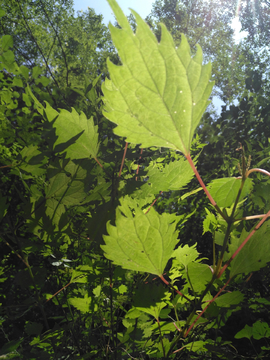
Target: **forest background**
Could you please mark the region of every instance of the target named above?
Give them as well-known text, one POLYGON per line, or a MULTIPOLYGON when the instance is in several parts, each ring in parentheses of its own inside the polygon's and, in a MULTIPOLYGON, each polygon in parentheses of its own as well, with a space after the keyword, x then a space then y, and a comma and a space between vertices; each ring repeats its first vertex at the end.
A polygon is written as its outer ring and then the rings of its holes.
MULTIPOLYGON (((116 223, 115 214, 128 196, 139 203, 142 208, 154 207, 157 213, 176 215, 181 218, 177 226, 180 244, 194 250, 204 265, 213 265, 213 254, 220 244, 212 238, 216 235, 208 215, 213 209, 192 176, 180 187, 173 187, 174 170, 165 177, 160 176, 182 157, 164 148, 142 149, 113 134, 114 125, 104 117, 102 84, 109 75, 106 63, 107 57, 118 66, 121 62, 108 29, 93 9, 75 14, 72 0, 0 0, 1 39, 0 44, 0 140, 1 165, 0 196, 1 311, 0 358, 41 359, 97 359, 152 358, 245 359, 269 358, 270 321, 269 317, 270 291, 269 266, 239 276, 227 291, 241 296, 216 304, 192 331, 190 337, 178 336, 180 324, 189 310, 187 304, 169 296, 162 282, 154 276, 113 265, 104 255, 103 248, 107 222, 116 223), (87 123, 88 138, 77 131, 79 122, 87 123), (146 180, 151 186, 151 191, 145 187, 146 180), (150 301, 143 303, 148 293, 150 301), (176 310, 178 320, 171 313, 176 310), (143 193, 145 201, 138 200, 143 193)), ((164 23, 171 34, 177 47, 181 44, 181 33, 186 36, 194 55, 198 43, 203 50, 205 63, 211 60, 215 85, 211 96, 219 97, 225 104, 219 114, 209 105, 196 132, 191 151, 200 174, 207 185, 215 179, 240 176, 238 164, 244 156, 253 167, 269 168, 270 150, 269 89, 269 72, 270 2, 256 0, 250 1, 156 0, 149 15, 145 20, 159 41, 161 37, 160 22, 164 23), (243 31, 248 35, 236 44, 231 24, 237 10, 243 31)), ((254 187, 243 200, 242 216, 269 211, 270 195, 270 181, 259 174, 253 178, 254 187)), ((180 274, 174 285, 181 291, 191 279, 180 274)), ((194 277, 194 288, 205 282, 201 269, 197 268, 198 285, 194 277)), ((247 232, 255 226, 255 219, 241 225, 247 232)), ((131 14, 128 18, 134 32, 137 25, 131 14)), ((170 262, 164 273, 170 276, 170 262)), ((197 291, 186 287, 187 295, 197 291)))

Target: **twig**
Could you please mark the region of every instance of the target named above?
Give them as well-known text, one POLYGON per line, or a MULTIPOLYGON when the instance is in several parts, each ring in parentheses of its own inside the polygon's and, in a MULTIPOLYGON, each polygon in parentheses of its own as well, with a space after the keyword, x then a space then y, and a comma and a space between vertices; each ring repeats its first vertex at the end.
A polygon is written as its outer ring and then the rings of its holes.
POLYGON ((125 147, 122 159, 120 170, 118 176, 119 177, 121 176, 122 170, 123 168, 126 155, 128 143, 126 141, 125 146, 125 147))

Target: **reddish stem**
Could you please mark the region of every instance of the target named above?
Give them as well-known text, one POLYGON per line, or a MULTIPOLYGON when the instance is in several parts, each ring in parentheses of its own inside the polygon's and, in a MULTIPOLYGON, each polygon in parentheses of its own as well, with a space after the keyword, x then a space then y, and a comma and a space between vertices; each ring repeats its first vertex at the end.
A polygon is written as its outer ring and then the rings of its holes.
MULTIPOLYGON (((138 175, 139 171, 139 163, 136 171, 136 175, 137 175, 138 175)), ((143 152, 143 148, 142 147, 140 154, 141 156, 143 152)), ((141 160, 142 156, 141 157, 140 155, 139 160, 141 160)), ((135 181, 137 181, 137 177, 138 176, 136 176, 135 181)))
POLYGON ((128 143, 126 141, 125 146, 125 148, 122 160, 120 169, 118 177, 122 176, 121 175, 124 163, 124 162, 126 155, 128 143))
POLYGON ((162 274, 161 276, 159 276, 162 281, 167 285, 173 289, 176 293, 183 297, 188 301, 190 302, 191 300, 178 290, 171 285, 163 276, 162 274))
POLYGON ((226 222, 227 220, 227 218, 220 209, 215 201, 209 192, 199 174, 191 158, 190 154, 186 154, 188 155, 185 155, 187 160, 189 163, 196 177, 204 191, 212 205, 215 207, 218 212, 223 218, 226 222))
POLYGON ((12 167, 13 165, 11 163, 10 165, 2 166, 1 165, 0 169, 8 167, 12 167))
POLYGON ((255 172, 260 172, 264 174, 265 175, 270 176, 270 173, 267 171, 263 169, 258 168, 254 168, 254 169, 249 170, 246 175, 246 177, 248 177, 250 173, 255 172))
POLYGON ((237 255, 246 244, 253 235, 260 227, 270 215, 270 209, 264 216, 261 220, 251 232, 231 257, 226 263, 220 271, 217 277, 219 278, 223 273, 229 265, 231 262, 237 255))
POLYGON ((103 167, 103 166, 96 157, 95 159, 94 157, 95 160, 102 169, 103 167))
POLYGON ((156 202, 160 196, 161 196, 163 192, 161 191, 159 195, 157 197, 153 202, 145 213, 146 214, 147 214, 156 202))
POLYGON ((188 334, 199 319, 204 313, 213 301, 217 300, 216 299, 220 294, 226 287, 229 283, 231 280, 231 278, 229 278, 227 282, 225 284, 219 291, 215 296, 215 297, 210 300, 208 304, 197 317, 193 323, 192 323, 187 331, 184 336, 185 337, 187 337, 188 334))

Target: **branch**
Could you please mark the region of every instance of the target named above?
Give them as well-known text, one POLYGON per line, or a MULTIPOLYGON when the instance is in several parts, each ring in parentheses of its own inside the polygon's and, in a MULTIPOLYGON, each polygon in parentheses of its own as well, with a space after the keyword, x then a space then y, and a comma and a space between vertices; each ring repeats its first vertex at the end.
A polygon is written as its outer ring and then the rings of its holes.
POLYGON ((125 148, 122 159, 120 170, 118 176, 119 177, 121 176, 122 170, 123 168, 126 155, 128 143, 126 141, 125 146, 125 148))
POLYGON ((231 278, 229 278, 227 282, 225 284, 219 291, 215 296, 215 297, 210 300, 208 304, 197 317, 194 321, 190 326, 184 336, 186 338, 188 334, 199 319, 204 313, 210 305, 210 304, 216 300, 216 299, 220 294, 226 287, 229 283, 231 280, 231 278))
POLYGON ((214 199, 212 197, 205 185, 198 172, 191 158, 190 154, 186 155, 185 155, 187 160, 189 163, 191 167, 194 172, 196 177, 203 189, 208 198, 211 203, 215 208, 219 214, 223 217, 223 219, 227 222, 228 219, 218 206, 214 199))

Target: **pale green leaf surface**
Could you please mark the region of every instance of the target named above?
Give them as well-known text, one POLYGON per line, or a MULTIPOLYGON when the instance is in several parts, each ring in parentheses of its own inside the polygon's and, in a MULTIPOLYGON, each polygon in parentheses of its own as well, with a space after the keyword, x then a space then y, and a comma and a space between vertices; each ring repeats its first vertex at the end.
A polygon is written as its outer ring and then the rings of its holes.
POLYGON ((126 141, 139 144, 143 147, 159 146, 179 150, 185 154, 189 153, 191 141, 195 130, 208 103, 208 99, 211 93, 213 82, 209 82, 211 75, 211 64, 202 65, 202 51, 199 45, 195 56, 191 58, 189 45, 183 34, 180 47, 176 49, 172 38, 164 25, 162 25, 162 36, 159 44, 149 27, 136 12, 132 10, 137 22, 137 30, 134 34, 125 16, 115 0, 107 0, 114 12, 121 29, 109 25, 113 41, 118 51, 123 65, 117 66, 108 61, 108 67, 110 74, 111 80, 106 79, 102 87, 104 95, 105 108, 104 115, 111 121, 118 125, 114 130, 117 135, 126 137, 126 141))
POLYGON ((175 246, 178 241, 178 232, 175 230, 176 224, 171 222, 175 221, 175 217, 165 213, 161 216, 153 208, 146 215, 136 204, 134 200, 134 207, 135 211, 131 209, 126 200, 122 198, 121 206, 116 209, 116 226, 107 223, 107 231, 109 235, 104 235, 105 245, 101 246, 104 251, 107 258, 113 261, 113 263, 121 266, 126 269, 151 273, 161 276, 168 261, 171 257, 175 246))
POLYGON ((170 190, 172 191, 176 190, 180 190, 190 182, 194 176, 194 173, 188 162, 183 158, 177 161, 171 162, 160 169, 160 167, 156 166, 151 166, 147 174, 149 178, 145 184, 140 187, 140 191, 143 197, 149 196, 151 194, 156 194, 161 191, 165 192, 170 190))
POLYGON ((61 144, 68 143, 68 147, 64 150, 71 159, 81 159, 91 157, 96 158, 97 156, 99 146, 98 141, 98 130, 94 123, 93 118, 87 119, 84 113, 78 114, 73 107, 71 112, 61 109, 59 113, 52 109, 48 103, 46 103, 46 109, 44 110, 49 121, 55 119, 52 126, 56 128, 56 134, 58 138, 55 143, 55 146, 61 144))
MULTIPOLYGON (((240 188, 242 179, 233 177, 231 178, 223 178, 217 179, 211 182, 207 187, 211 195, 215 200, 219 207, 229 207, 233 204, 236 199, 238 192, 240 188)), ((249 194, 252 188, 253 184, 252 180, 248 178, 246 180, 240 196, 239 201, 240 201, 249 194)))
POLYGON ((75 308, 83 313, 86 313, 90 311, 91 297, 88 297, 87 293, 84 297, 85 298, 70 298, 68 299, 69 303, 75 307, 75 308))
MULTIPOLYGON (((269 242, 270 234, 270 223, 264 223, 255 233, 249 240, 233 260, 231 264, 231 268, 230 277, 234 276, 241 273, 248 273, 252 272, 257 271, 266 265, 270 260, 269 256, 270 252, 270 240, 269 242)), ((245 237, 241 236, 237 245, 237 249, 245 239, 245 237)), ((234 249, 236 246, 234 243, 234 249)))
POLYGON ((175 257, 179 263, 187 267, 188 264, 194 261, 198 258, 199 254, 197 250, 196 249, 196 245, 198 244, 194 244, 194 245, 190 247, 187 245, 185 245, 182 247, 179 246, 173 253, 172 257, 175 257))

